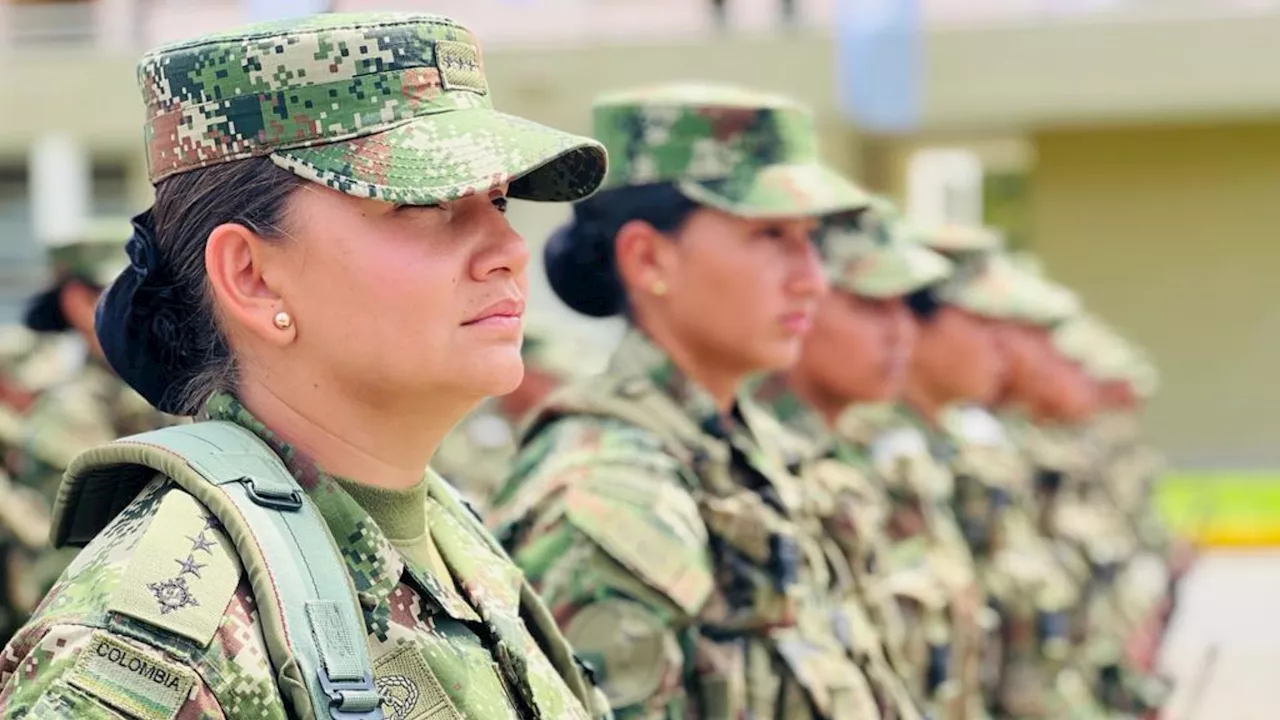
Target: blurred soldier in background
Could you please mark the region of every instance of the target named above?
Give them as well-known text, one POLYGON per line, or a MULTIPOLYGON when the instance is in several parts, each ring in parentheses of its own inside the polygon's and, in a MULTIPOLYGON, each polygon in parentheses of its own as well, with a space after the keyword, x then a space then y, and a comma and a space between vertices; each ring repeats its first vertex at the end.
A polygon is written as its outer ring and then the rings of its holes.
POLYGON ((559 357, 549 333, 526 333, 522 347, 525 368, 522 383, 513 393, 487 400, 445 437, 432 460, 432 467, 453 484, 475 508, 483 513, 509 471, 517 449, 517 434, 522 419, 556 387, 563 381, 569 372, 568 363, 559 357))
POLYGON ((897 568, 888 529, 891 510, 886 488, 868 466, 865 449, 834 434, 837 418, 853 404, 891 400, 900 389, 909 361, 913 329, 902 297, 941 279, 951 270, 944 258, 916 244, 896 241, 870 209, 858 217, 832 226, 824 235, 823 252, 833 290, 820 302, 797 365, 765 379, 755 389, 755 397, 797 435, 813 444, 816 458, 808 469, 806 490, 823 510, 824 526, 845 552, 858 592, 850 615, 858 620, 849 631, 862 647, 861 665, 883 697, 898 692, 910 693, 921 707, 935 706, 947 677, 944 649, 948 646, 945 590, 924 564, 897 568))
MULTIPOLYGON (((74 455, 94 445, 175 422, 175 418, 162 415, 114 375, 103 360, 93 324, 97 297, 128 262, 123 246, 131 231, 127 221, 92 222, 79 238, 50 245, 47 252, 53 282, 28 302, 23 319, 27 334, 26 352, 11 352, 8 371, 0 382, 5 388, 0 415, 0 443, 5 451, 6 487, 17 499, 0 514, 4 537, 4 612, 19 625, 25 619, 74 555, 74 550, 51 550, 48 535, 51 511, 64 470, 74 455)), ((4 330, 11 338, 21 338, 21 330, 4 330)))
POLYGON ((828 536, 792 465, 795 440, 764 410, 740 395, 749 376, 792 366, 826 283, 813 238, 821 218, 866 207, 866 193, 820 164, 812 113, 790 99, 731 87, 668 84, 608 95, 594 107, 595 133, 610 149, 610 170, 601 193, 574 206, 574 221, 547 241, 545 265, 552 288, 574 310, 597 318, 623 314, 630 326, 604 374, 555 391, 528 429, 511 475, 488 521, 545 599, 576 649, 593 665, 619 718, 875 718, 892 716, 856 662, 861 648, 837 627, 853 627, 843 608, 853 588, 839 545, 828 536))
POLYGON ((1080 600, 1080 579, 1073 576, 1050 540, 1042 534, 1029 469, 1000 421, 991 414, 1015 369, 999 343, 999 328, 1008 325, 1046 327, 1069 316, 1077 307, 1073 296, 1021 270, 992 247, 981 248, 982 232, 959 233, 949 230, 944 233, 922 232, 921 241, 945 251, 957 260, 957 272, 951 281, 912 296, 909 302, 919 322, 920 336, 907 393, 910 416, 929 440, 935 457, 945 462, 953 475, 953 504, 962 537, 976 560, 992 606, 1000 614, 999 660, 986 665, 990 705, 997 715, 1015 717, 1091 717, 1103 715, 1083 678, 1062 673, 1071 648, 1067 622, 1080 600))

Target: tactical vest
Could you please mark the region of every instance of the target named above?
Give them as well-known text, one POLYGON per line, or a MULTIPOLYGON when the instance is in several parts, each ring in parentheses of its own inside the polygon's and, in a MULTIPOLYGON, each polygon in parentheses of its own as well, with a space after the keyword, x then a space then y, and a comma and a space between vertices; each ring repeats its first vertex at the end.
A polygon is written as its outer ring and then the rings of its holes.
MULTIPOLYGON (((367 649, 367 633, 354 587, 324 520, 276 454, 253 433, 231 422, 209 421, 143 433, 88 450, 73 460, 59 492, 53 536, 55 546, 85 546, 160 472, 201 503, 222 525, 244 567, 254 597, 276 683, 287 705, 301 720, 381 720, 383 714, 367 649)), ((528 592, 521 592, 521 614, 547 645, 547 656, 585 708, 599 705, 548 611, 528 592)), ((429 473, 427 482, 449 489, 434 495, 449 513, 471 528, 503 558, 505 553, 447 485, 429 473)))
MULTIPOLYGON (((880 717, 877 703, 908 706, 897 717, 918 718, 910 697, 877 698, 866 679, 849 662, 865 650, 853 630, 867 627, 832 598, 828 588, 850 581, 846 562, 838 547, 813 536, 812 518, 804 517, 806 501, 796 479, 783 467, 763 468, 749 462, 743 451, 700 426, 646 377, 617 378, 606 375, 556 390, 528 419, 521 433, 522 447, 560 418, 585 416, 613 419, 651 433, 678 462, 681 482, 695 502, 709 534, 719 594, 696 615, 697 631, 710 640, 743 643, 748 656, 762 649, 789 669, 789 677, 805 689, 821 718, 880 717), (839 643, 829 661, 812 652, 811 639, 839 643), (817 565, 825 587, 815 598, 813 577, 801 577, 817 565), (747 487, 734 473, 736 468, 749 467, 757 488, 747 487)), ((755 696, 775 682, 763 677, 709 677, 703 667, 721 669, 734 663, 701 662, 694 656, 688 660, 699 667, 700 693, 738 687, 755 696)), ((714 710, 707 717, 740 717, 746 709, 742 700, 724 691, 721 696, 694 700, 714 710)), ((742 407, 749 424, 763 420, 750 405, 742 407)), ((764 452, 774 457, 788 448, 764 446, 764 452)))

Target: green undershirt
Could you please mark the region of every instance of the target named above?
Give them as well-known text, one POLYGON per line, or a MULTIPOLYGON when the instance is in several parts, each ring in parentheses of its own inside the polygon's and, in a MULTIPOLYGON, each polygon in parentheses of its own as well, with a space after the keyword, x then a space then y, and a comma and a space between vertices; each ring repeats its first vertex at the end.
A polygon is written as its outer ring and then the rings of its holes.
POLYGON ((426 504, 429 500, 425 480, 407 489, 391 489, 375 487, 340 478, 336 478, 345 491, 368 513, 394 547, 412 564, 429 572, 447 586, 453 586, 452 577, 430 534, 427 521, 426 504))

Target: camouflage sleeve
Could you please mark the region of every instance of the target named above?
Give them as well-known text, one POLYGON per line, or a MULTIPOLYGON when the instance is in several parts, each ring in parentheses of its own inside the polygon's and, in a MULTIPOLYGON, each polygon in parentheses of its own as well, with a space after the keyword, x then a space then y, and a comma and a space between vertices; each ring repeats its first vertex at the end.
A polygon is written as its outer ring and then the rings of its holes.
POLYGON ((195 499, 158 476, 83 549, 0 656, 0 718, 129 718, 133 720, 214 720, 225 717, 282 720, 286 715, 270 664, 252 593, 230 539, 195 499))
POLYGON ((681 716, 694 661, 688 654, 692 623, 711 593, 712 581, 707 535, 697 505, 678 479, 679 465, 645 432, 609 421, 577 418, 556 423, 526 446, 516 466, 516 474, 489 521, 550 608, 570 643, 590 666, 619 719, 681 716))
POLYGON ((4 685, 0 695, 0 717, 20 717, 35 720, 74 718, 93 720, 161 720, 215 720, 227 716, 197 672, 157 646, 109 630, 74 624, 32 625, 14 638, 0 659, 0 676, 4 685))

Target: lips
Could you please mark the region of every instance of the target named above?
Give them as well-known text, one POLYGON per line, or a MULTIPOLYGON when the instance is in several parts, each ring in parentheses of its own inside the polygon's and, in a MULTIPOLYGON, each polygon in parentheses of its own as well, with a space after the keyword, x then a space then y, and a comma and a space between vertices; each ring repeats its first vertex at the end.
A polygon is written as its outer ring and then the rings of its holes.
POLYGON ((812 312, 796 311, 781 316, 780 323, 785 330, 793 334, 802 334, 806 332, 810 329, 812 322, 812 312))
POLYGON ((518 319, 522 317, 525 310, 525 302, 520 299, 505 299, 490 305, 463 323, 463 325, 472 325, 492 320, 509 319, 518 319))

